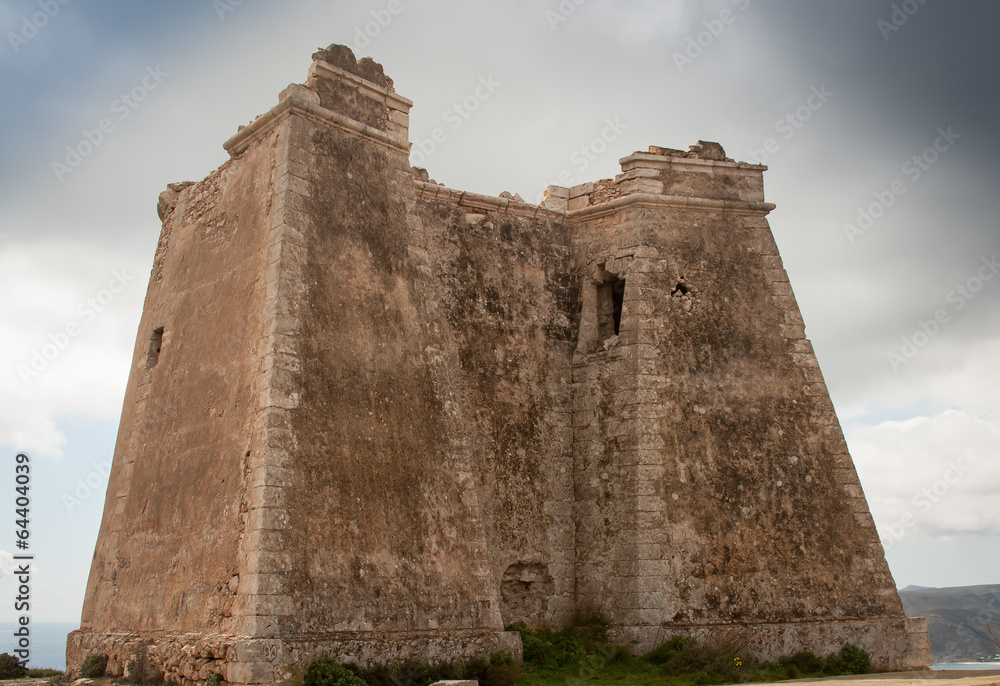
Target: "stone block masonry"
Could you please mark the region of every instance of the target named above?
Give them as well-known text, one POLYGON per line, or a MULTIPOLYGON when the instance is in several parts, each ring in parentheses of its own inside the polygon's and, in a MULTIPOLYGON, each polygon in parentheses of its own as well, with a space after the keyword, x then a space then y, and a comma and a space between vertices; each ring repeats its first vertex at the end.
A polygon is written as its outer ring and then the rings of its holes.
POLYGON ((866 648, 880 668, 913 668, 931 661, 924 623, 905 619, 854 468, 766 219, 762 166, 732 161, 718 143, 701 141, 686 151, 654 146, 623 158, 621 175, 567 188, 552 185, 539 205, 439 186, 408 162, 409 100, 397 94, 380 65, 337 45, 315 53, 306 83, 285 88, 277 105, 225 142, 232 158, 202 182, 173 184, 160 197, 161 232, 139 331, 80 629, 68 638, 67 663, 72 673, 91 652, 107 654, 113 675, 135 670, 191 686, 216 673, 232 684, 267 684, 322 654, 357 663, 473 658, 522 648, 508 624, 561 625, 583 615, 605 617, 613 640, 639 654, 674 635, 714 636, 744 631, 764 659, 808 649, 826 654, 849 642, 866 648))

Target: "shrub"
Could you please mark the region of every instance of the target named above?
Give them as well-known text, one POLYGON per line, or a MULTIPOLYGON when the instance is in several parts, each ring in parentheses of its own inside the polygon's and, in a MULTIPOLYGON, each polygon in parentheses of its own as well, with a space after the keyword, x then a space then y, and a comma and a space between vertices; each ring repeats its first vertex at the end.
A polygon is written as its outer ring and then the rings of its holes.
POLYGON ((20 661, 14 656, 3 652, 0 656, 0 679, 10 679, 21 678, 27 675, 28 671, 20 661))
MULTIPOLYGON (((676 652, 668 659, 662 663, 662 671, 669 676, 679 676, 689 674, 703 673, 706 679, 714 675, 726 680, 738 681, 736 670, 736 656, 730 654, 728 650, 720 646, 708 644, 700 644, 692 641, 676 652)), ((711 680, 707 681, 702 680, 698 683, 714 683, 711 680)))
POLYGON ((64 673, 57 670, 46 668, 34 668, 27 671, 27 676, 34 678, 61 677, 64 673))
POLYGON ((106 655, 91 654, 86 657, 83 662, 80 669, 80 678, 98 678, 103 677, 107 668, 108 658, 106 655))
POLYGON ((319 658, 310 664, 304 677, 304 686, 366 686, 365 682, 357 674, 328 658, 319 658))
POLYGON ((644 658, 654 664, 661 665, 671 660, 674 656, 688 645, 694 642, 692 638, 681 636, 677 636, 670 639, 645 655, 644 658))
POLYGON ((825 660, 823 664, 823 670, 826 676, 832 676, 848 674, 865 674, 871 672, 870 655, 859 647, 849 644, 845 644, 839 653, 832 653, 825 660))
POLYGON ((517 630, 521 635, 525 665, 535 669, 557 669, 586 658, 590 653, 608 651, 606 643, 606 627, 600 624, 586 627, 574 626, 566 627, 557 631, 550 629, 529 630, 522 622, 508 626, 506 630, 517 630))
POLYGON ((205 686, 220 686, 225 682, 220 674, 212 671, 206 679, 205 686))
POLYGON ((149 662, 146 646, 142 646, 133 652, 131 658, 126 664, 124 672, 124 682, 131 684, 137 684, 158 683, 163 681, 162 677, 156 669, 149 662))
POLYGON ((511 686, 519 679, 523 672, 521 665, 517 664, 509 653, 505 651, 498 651, 491 654, 489 666, 485 674, 479 677, 480 685, 485 686, 511 686))
POLYGON ((619 647, 613 647, 605 656, 608 660, 609 664, 616 665, 620 665, 628 663, 632 659, 632 655, 625 648, 619 647))
POLYGON ((842 648, 839 654, 839 660, 841 672, 845 674, 866 674, 871 672, 871 666, 870 655, 862 649, 856 646, 849 644, 845 644, 842 648))
POLYGON ((699 686, 711 684, 733 683, 754 679, 761 666, 756 659, 745 652, 749 639, 741 632, 731 632, 710 643, 700 643, 690 637, 674 637, 644 656, 646 661, 659 665, 663 675, 674 677, 687 676, 692 678, 692 682, 699 686))
POLYGON ((827 676, 834 676, 842 674, 840 657, 838 653, 832 653, 823 660, 823 673, 827 676))
POLYGON ((506 651, 496 651, 490 655, 490 665, 505 666, 513 665, 514 663, 513 657, 506 651))
MULTIPOLYGON (((523 673, 522 665, 516 663, 511 655, 505 651, 497 651, 492 654, 489 660, 477 659, 466 663, 458 662, 443 662, 430 665, 414 661, 398 664, 377 664, 367 668, 362 668, 352 665, 344 667, 337 665, 368 686, 428 686, 432 683, 443 680, 478 680, 482 686, 511 686, 523 673)), ((320 682, 310 683, 308 673, 303 686, 317 686, 320 682)))
MULTIPOLYGON (((807 651, 794 654, 791 657, 780 659, 781 664, 787 667, 790 674, 791 668, 795 668, 799 674, 821 674, 824 670, 823 662, 814 653, 807 651)), ((788 678, 797 678, 791 676, 788 678)))

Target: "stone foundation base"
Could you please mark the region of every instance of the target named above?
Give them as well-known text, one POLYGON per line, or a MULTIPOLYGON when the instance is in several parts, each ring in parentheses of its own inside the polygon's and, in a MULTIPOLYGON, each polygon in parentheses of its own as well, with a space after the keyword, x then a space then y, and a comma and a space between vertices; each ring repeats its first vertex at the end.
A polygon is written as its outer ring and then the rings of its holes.
MULTIPOLYGON (((326 656, 341 662, 368 666, 375 663, 397 663, 413 659, 428 663, 446 660, 470 660, 504 649, 520 661, 523 650, 518 633, 482 630, 399 632, 340 632, 269 639, 258 639, 212 634, 175 634, 97 633, 78 629, 67 637, 67 673, 75 678, 84 659, 91 654, 108 655, 107 674, 115 676, 138 676, 146 680, 164 679, 185 686, 199 686, 214 672, 231 684, 276 684, 303 672, 313 659, 326 656)), ((656 626, 622 626, 609 628, 608 639, 636 654, 645 653, 674 636, 690 636, 700 640, 731 640, 746 644, 748 652, 763 660, 773 660, 806 650, 822 657, 839 650, 848 643, 859 646, 871 654, 874 668, 894 671, 924 668, 932 662, 926 622, 921 618, 874 618, 738 625, 730 624, 697 624, 656 626)))
POLYGON ((108 655, 107 674, 115 676, 137 676, 150 681, 162 679, 184 686, 202 685, 211 673, 219 673, 226 682, 234 684, 276 684, 304 670, 313 659, 326 656, 341 662, 368 666, 375 663, 394 663, 413 659, 428 663, 446 660, 468 660, 488 656, 495 651, 506 650, 519 662, 522 658, 522 648, 519 634, 512 632, 473 630, 405 632, 340 632, 269 639, 254 639, 212 634, 175 634, 97 633, 80 629, 69 634, 67 641, 67 675, 76 678, 83 660, 90 654, 108 655))
POLYGON ((654 626, 629 626, 609 628, 608 634, 610 641, 628 648, 633 654, 643 654, 675 636, 690 636, 699 640, 731 640, 746 643, 748 652, 760 659, 770 661, 802 651, 810 651, 821 657, 840 650, 843 645, 849 643, 860 647, 872 655, 872 668, 895 671, 917 669, 931 665, 932 659, 926 621, 922 618, 874 618, 864 619, 825 620, 738 625, 734 624, 697 624, 654 626))

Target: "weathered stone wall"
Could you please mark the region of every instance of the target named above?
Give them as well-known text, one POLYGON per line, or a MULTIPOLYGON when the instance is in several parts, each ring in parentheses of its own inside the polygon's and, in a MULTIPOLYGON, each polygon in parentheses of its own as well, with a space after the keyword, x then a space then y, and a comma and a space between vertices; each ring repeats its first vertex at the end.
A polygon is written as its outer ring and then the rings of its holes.
POLYGON ((407 257, 409 227, 404 200, 395 189, 412 182, 405 156, 351 136, 314 127, 311 133, 310 196, 305 209, 311 219, 303 256, 307 293, 301 316, 299 348, 301 368, 293 382, 301 395, 291 417, 296 442, 288 491, 289 525, 284 541, 294 563, 287 584, 293 602, 286 628, 298 631, 402 631, 433 628, 454 629, 489 626, 502 630, 494 596, 469 454, 451 448, 451 440, 458 442, 433 361, 435 337, 428 329, 423 300, 415 287, 416 270, 407 257))
MULTIPOLYGON (((664 160, 640 153, 624 160, 621 199, 648 190, 674 199, 624 206, 612 214, 589 198, 593 184, 568 190, 569 203, 577 203, 574 256, 587 275, 590 299, 584 298, 584 324, 598 318, 596 288, 613 280, 625 279, 620 335, 601 341, 592 322, 583 332, 574 367, 576 411, 578 603, 610 618, 616 632, 640 653, 662 641, 662 635, 730 622, 750 626, 813 620, 902 619, 902 609, 862 493, 765 218, 760 167, 667 154, 664 160), (629 170, 656 169, 658 175, 634 175, 647 186, 630 188, 629 170)), ((892 661, 881 649, 876 657, 892 661)))
POLYGON ((675 635, 715 636, 736 631, 765 659, 805 649, 827 654, 847 641, 864 646, 883 667, 918 667, 930 659, 924 625, 904 618, 866 503, 768 226, 761 167, 731 161, 717 143, 701 142, 686 152, 657 147, 622 159, 622 175, 570 188, 551 187, 543 205, 446 189, 407 163, 408 100, 396 94, 380 66, 335 45, 316 54, 306 84, 288 86, 276 106, 226 142, 233 159, 200 184, 173 184, 159 202, 164 226, 147 297, 81 629, 70 636, 67 653, 71 673, 91 651, 109 654, 115 675, 131 663, 190 686, 216 672, 234 684, 272 683, 321 654, 356 662, 471 658, 502 649, 520 655, 520 641, 506 623, 565 624, 577 616, 604 616, 616 642, 640 653, 675 635))
MULTIPOLYGON (((247 464, 257 403, 264 290, 259 277, 268 260, 264 240, 271 203, 273 140, 268 138, 246 157, 232 160, 201 183, 175 186, 160 199, 164 223, 138 334, 100 533, 91 571, 81 624, 81 632, 232 633, 238 613, 241 575, 245 571, 240 550, 247 523, 247 464)), ((85 655, 79 640, 68 642, 68 664, 77 667, 85 655)), ((110 669, 122 673, 127 662, 125 649, 115 649, 110 669)))
POLYGON ((556 213, 541 221, 489 211, 472 212, 434 194, 436 185, 416 189, 405 157, 359 138, 312 126, 304 149, 310 152, 310 195, 305 206, 310 228, 302 258, 308 290, 301 317, 300 370, 293 384, 301 391, 292 419, 295 440, 286 548, 295 552, 287 588, 295 600, 287 625, 297 631, 348 630, 412 631, 431 628, 502 627, 503 604, 512 604, 541 622, 553 611, 570 612, 572 528, 568 513, 553 527, 552 502, 569 502, 570 472, 558 470, 570 457, 569 354, 576 331, 567 237, 556 213))
POLYGON ((228 631, 231 627, 231 608, 239 580, 238 547, 245 522, 240 508, 246 488, 242 469, 250 441, 247 428, 255 413, 254 382, 259 363, 260 305, 263 292, 258 279, 266 260, 263 239, 270 196, 271 146, 261 145, 249 156, 230 162, 203 182, 185 187, 166 217, 138 334, 104 514, 84 607, 83 627, 98 626, 108 630, 191 631, 228 631), (158 352, 149 350, 157 328, 162 334, 158 352))
MULTIPOLYGON (((452 410, 453 420, 449 430, 453 446, 469 456, 477 489, 493 593, 499 592, 503 623, 518 619, 540 622, 572 612, 572 522, 565 504, 571 501, 571 473, 565 468, 571 457, 569 355, 576 333, 576 295, 570 272, 568 240, 558 216, 535 217, 453 204, 454 199, 417 198, 409 221, 416 227, 413 256, 421 276, 416 280, 424 303, 425 328, 432 334, 442 397, 452 410)), ((436 188, 424 185, 420 191, 433 198, 436 188)))

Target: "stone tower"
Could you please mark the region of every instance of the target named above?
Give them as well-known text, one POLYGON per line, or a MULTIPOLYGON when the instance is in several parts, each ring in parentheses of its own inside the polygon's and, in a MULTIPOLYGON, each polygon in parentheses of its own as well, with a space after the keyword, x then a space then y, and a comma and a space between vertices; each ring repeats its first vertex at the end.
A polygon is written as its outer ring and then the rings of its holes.
POLYGON ((356 662, 473 657, 501 649, 520 654, 519 637, 503 628, 512 621, 559 626, 583 612, 605 617, 615 642, 641 653, 673 635, 745 631, 763 659, 807 649, 825 655, 847 642, 864 646, 881 667, 908 668, 930 663, 925 624, 905 617, 838 422, 765 217, 774 207, 763 200, 762 166, 733 162, 716 143, 701 142, 687 151, 655 147, 622 158, 622 175, 570 188, 551 187, 541 205, 459 191, 435 183, 408 162, 408 109, 378 64, 335 45, 315 54, 306 84, 288 86, 277 105, 225 142, 232 159, 199 183, 173 184, 159 199, 163 224, 141 321, 80 629, 69 637, 67 663, 73 671, 89 653, 107 653, 111 672, 144 669, 190 685, 217 671, 231 683, 256 684, 280 680, 282 668, 325 653, 356 662))

